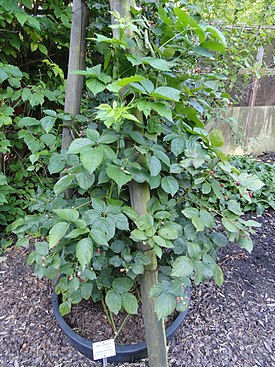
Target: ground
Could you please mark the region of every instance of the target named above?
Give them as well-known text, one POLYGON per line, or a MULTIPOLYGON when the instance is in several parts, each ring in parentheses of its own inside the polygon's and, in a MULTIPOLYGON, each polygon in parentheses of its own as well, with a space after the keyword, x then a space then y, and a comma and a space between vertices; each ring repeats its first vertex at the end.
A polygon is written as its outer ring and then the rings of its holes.
MULTIPOLYGON (((275 261, 274 242, 274 212, 269 211, 256 219, 263 224, 254 237, 254 249, 251 255, 232 244, 220 253, 219 261, 224 271, 225 283, 220 289, 211 282, 193 288, 191 305, 187 318, 169 345, 169 366, 210 367, 270 367, 275 365, 274 350, 274 309, 275 305, 274 268, 275 261)), ((52 285, 47 281, 37 279, 25 264, 27 250, 13 248, 0 258, 0 367, 86 367, 91 366, 98 367, 101 363, 93 363, 74 350, 62 334, 54 319, 51 304, 52 285)), ((137 363, 125 364, 120 366, 147 366, 146 360, 137 363)), ((255 220, 255 215, 249 215, 255 220)))

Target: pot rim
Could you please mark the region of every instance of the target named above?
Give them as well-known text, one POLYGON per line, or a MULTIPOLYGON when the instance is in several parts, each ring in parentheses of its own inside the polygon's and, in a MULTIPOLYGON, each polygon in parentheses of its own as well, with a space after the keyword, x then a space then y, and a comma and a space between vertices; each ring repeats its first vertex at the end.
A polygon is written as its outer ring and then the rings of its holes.
MULTIPOLYGON (((67 323, 61 315, 59 311, 59 306, 58 295, 53 291, 52 300, 52 304, 55 317, 60 327, 65 334, 74 342, 80 345, 84 348, 88 348, 92 349, 93 341, 89 339, 83 337, 74 331, 67 323)), ((178 328, 185 318, 189 308, 191 297, 191 291, 189 286, 187 286, 188 303, 185 311, 180 313, 173 322, 166 330, 166 336, 167 342, 173 337, 178 328)), ((117 355, 119 354, 123 355, 124 354, 134 353, 147 348, 146 340, 142 342, 136 343, 131 344, 123 345, 116 344, 116 349, 117 355)))
MULTIPOLYGON (((82 336, 75 332, 67 323, 61 315, 59 311, 59 306, 58 295, 53 291, 52 300, 52 304, 55 317, 57 322, 64 333, 69 339, 72 344, 83 354, 90 359, 91 352, 93 352, 93 341, 82 336)), ((132 361, 139 360, 146 357, 147 351, 147 345, 146 340, 142 342, 137 343, 122 345, 116 344, 116 356, 109 358, 110 362, 119 362, 132 361), (131 358, 127 357, 131 356, 131 358)), ((185 311, 180 313, 172 323, 165 331, 166 335, 166 341, 169 342, 175 334, 177 330, 185 318, 187 314, 189 308, 191 297, 191 293, 190 286, 186 286, 187 291, 188 301, 185 311)))

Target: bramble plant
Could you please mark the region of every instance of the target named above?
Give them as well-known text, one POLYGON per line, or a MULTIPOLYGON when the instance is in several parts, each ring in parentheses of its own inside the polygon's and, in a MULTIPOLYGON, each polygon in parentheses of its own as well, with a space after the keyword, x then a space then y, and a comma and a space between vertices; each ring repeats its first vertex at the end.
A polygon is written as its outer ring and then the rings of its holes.
MULTIPOLYGON (((213 73, 201 75, 197 68, 199 56, 208 57, 211 50, 211 59, 217 51, 223 52, 226 44, 223 34, 216 28, 199 22, 189 14, 183 5, 170 5, 158 9, 158 17, 152 20, 144 18, 140 9, 136 7, 134 20, 121 18, 115 12, 116 24, 112 26, 119 30, 119 38, 111 38, 98 34, 92 39, 95 49, 104 59, 102 63, 78 72, 85 75, 88 91, 100 101, 87 123, 83 120, 81 136, 74 139, 66 153, 54 153, 50 159, 50 167, 55 167, 54 172, 63 174, 53 187, 56 198, 51 209, 49 204, 43 216, 39 215, 15 222, 8 228, 22 238, 36 228, 45 241, 35 242, 35 250, 29 255, 28 264, 35 264, 35 271, 38 276, 56 279, 60 274, 64 274, 56 288, 56 292, 63 295, 60 310, 62 315, 69 313, 73 304, 89 298, 106 304, 111 314, 124 310, 131 315, 137 313, 138 301, 136 296, 139 278, 150 261, 147 255, 148 250, 154 250, 158 258, 159 282, 151 291, 151 296, 155 298, 155 310, 159 319, 165 318, 175 310, 184 311, 188 303, 185 287, 193 280, 195 284, 213 277, 218 286, 223 283, 222 269, 216 263, 216 251, 230 241, 238 241, 239 245, 250 252, 252 248, 250 233, 259 225, 256 221, 242 219, 242 203, 237 196, 233 198, 227 197, 224 186, 224 181, 233 180, 241 183, 236 187, 246 204, 251 198, 244 191, 260 190, 264 184, 258 177, 240 173, 227 159, 219 149, 223 144, 221 132, 213 129, 209 134, 204 127, 204 117, 212 113, 211 101, 215 99, 221 104, 228 104, 228 95, 221 90, 219 81, 225 76, 213 73), (140 216, 130 205, 128 184, 132 182, 150 185, 150 197, 146 214, 140 216), (218 233, 215 228, 216 218, 220 218, 225 234, 218 233), (68 188, 74 191, 71 200, 63 200, 63 193, 68 188)), ((54 115, 54 111, 47 111, 48 116, 54 115)))
POLYGON ((251 211, 255 211, 257 215, 261 215, 265 210, 270 208, 274 210, 275 206, 274 198, 275 192, 274 182, 275 178, 275 169, 274 164, 263 163, 262 161, 249 156, 238 156, 234 157, 230 157, 230 162, 232 166, 234 166, 238 174, 242 173, 240 177, 243 179, 247 179, 248 175, 253 175, 258 177, 265 185, 261 187, 255 187, 253 184, 248 186, 248 190, 241 191, 236 188, 241 185, 242 181, 241 182, 233 175, 231 180, 229 182, 226 176, 223 177, 222 172, 216 172, 219 176, 221 173, 220 179, 222 182, 224 178, 224 190, 227 191, 227 195, 232 199, 239 200, 241 201, 244 212, 251 211))

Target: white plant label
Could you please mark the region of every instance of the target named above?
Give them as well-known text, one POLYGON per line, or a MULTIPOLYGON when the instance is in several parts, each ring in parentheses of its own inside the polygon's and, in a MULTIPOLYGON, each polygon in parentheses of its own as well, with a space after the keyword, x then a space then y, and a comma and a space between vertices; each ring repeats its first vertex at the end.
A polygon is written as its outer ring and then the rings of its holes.
POLYGON ((94 360, 97 360, 106 358, 111 357, 116 355, 116 352, 114 339, 109 339, 111 340, 100 341, 102 342, 97 342, 93 343, 93 354, 94 360))

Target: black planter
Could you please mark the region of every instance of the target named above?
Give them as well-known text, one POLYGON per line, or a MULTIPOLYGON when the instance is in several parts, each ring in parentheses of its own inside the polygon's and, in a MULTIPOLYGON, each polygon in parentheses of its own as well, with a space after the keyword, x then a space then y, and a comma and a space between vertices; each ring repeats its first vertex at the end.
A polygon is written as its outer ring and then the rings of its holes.
MULTIPOLYGON (((60 327, 69 339, 72 345, 80 352, 84 355, 91 360, 93 360, 93 354, 92 341, 82 337, 71 329, 65 321, 61 315, 59 311, 59 304, 58 295, 54 292, 52 299, 52 303, 55 316, 58 323, 60 327)), ((116 356, 108 358, 108 362, 134 362, 143 358, 147 358, 147 349, 146 342, 142 342, 129 345, 116 345, 116 356)), ((167 341, 169 341, 173 336, 185 318, 186 314, 187 314, 190 302, 190 289, 191 288, 187 287, 187 291, 189 299, 187 309, 177 317, 173 323, 166 329, 166 333, 167 341)))

